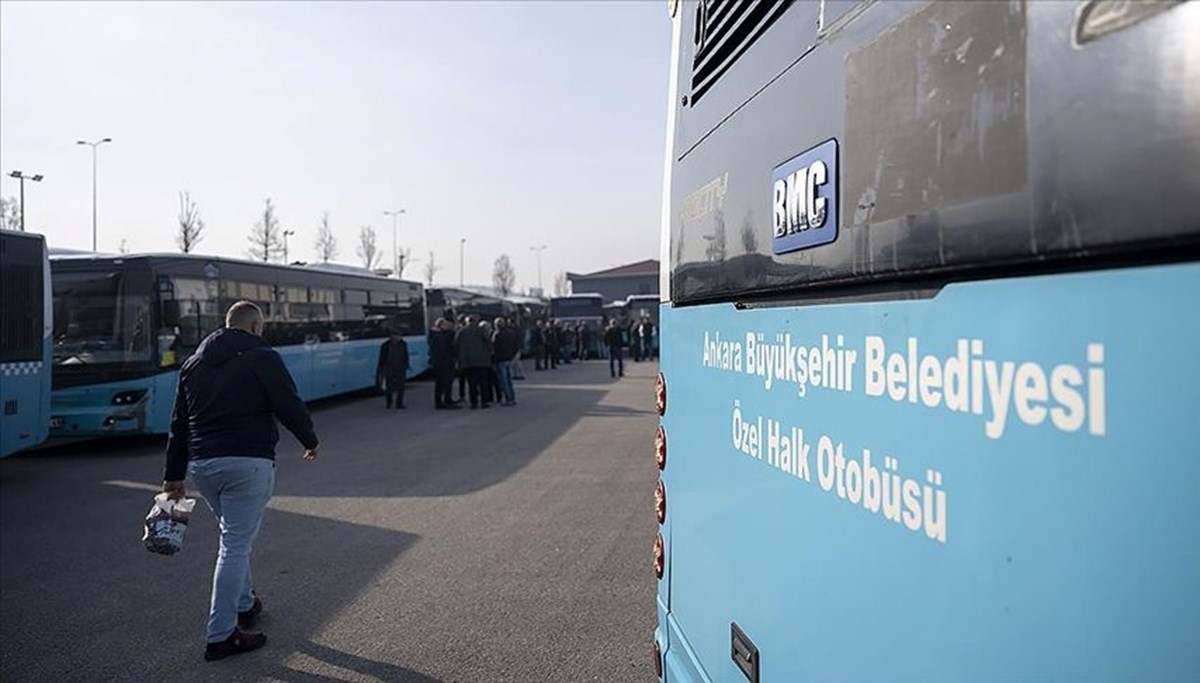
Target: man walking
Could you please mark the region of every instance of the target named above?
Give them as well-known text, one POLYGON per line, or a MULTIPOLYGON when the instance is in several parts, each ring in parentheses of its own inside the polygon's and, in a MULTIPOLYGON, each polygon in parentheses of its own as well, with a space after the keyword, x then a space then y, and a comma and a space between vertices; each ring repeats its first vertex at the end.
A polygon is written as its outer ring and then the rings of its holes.
POLYGON ((255 594, 250 572, 250 556, 275 479, 274 450, 279 437, 276 418, 305 446, 304 460, 316 459, 318 440, 307 410, 281 357, 261 337, 264 322, 261 310, 252 302, 240 301, 228 308, 225 327, 209 335, 181 368, 167 446, 163 490, 176 499, 185 496, 184 480, 187 469, 220 524, 220 545, 213 580, 205 659, 212 661, 257 649, 266 644, 266 635, 242 631, 251 627, 264 606, 255 594))
POLYGON ((454 333, 450 328, 450 324, 445 318, 438 318, 430 335, 430 354, 435 383, 435 409, 456 409, 462 407, 453 400, 452 392, 455 370, 454 345, 454 333))
POLYGON ((407 409, 404 404, 405 384, 409 363, 409 354, 407 346, 402 334, 398 331, 393 330, 390 334, 389 339, 381 346, 377 369, 377 377, 381 378, 385 386, 386 408, 407 409))
POLYGON ((608 326, 604 334, 604 342, 609 354, 610 368, 610 373, 611 377, 615 378, 619 376, 623 376, 622 330, 615 319, 609 321, 608 326))

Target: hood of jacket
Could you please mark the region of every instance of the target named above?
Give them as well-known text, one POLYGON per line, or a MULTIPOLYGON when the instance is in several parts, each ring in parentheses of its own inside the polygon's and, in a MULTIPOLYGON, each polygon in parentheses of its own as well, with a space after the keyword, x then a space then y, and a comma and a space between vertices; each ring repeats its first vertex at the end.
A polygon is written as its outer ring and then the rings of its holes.
POLYGON ((200 363, 211 366, 220 366, 246 350, 262 348, 269 348, 268 344, 261 338, 243 330, 232 328, 223 328, 214 332, 204 339, 197 349, 195 353, 200 363))

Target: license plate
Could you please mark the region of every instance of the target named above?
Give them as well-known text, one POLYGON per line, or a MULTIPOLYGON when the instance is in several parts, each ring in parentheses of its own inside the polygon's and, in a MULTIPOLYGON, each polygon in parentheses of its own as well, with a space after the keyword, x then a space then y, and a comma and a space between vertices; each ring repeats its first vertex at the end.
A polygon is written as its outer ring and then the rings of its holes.
POLYGON ((50 429, 61 429, 64 425, 64 421, 62 417, 51 417, 50 422, 50 429))

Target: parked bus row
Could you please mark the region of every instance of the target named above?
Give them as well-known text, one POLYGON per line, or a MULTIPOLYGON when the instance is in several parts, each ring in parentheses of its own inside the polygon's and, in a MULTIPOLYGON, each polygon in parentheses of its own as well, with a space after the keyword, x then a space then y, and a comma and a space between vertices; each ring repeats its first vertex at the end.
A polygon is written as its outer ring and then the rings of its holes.
POLYGON ((531 355, 534 322, 558 317, 568 324, 585 321, 599 329, 607 322, 600 296, 584 294, 549 299, 514 295, 501 296, 476 288, 424 288, 418 283, 375 276, 357 268, 333 265, 287 266, 188 254, 111 255, 47 249, 42 236, 5 231, 3 244, 2 385, 4 416, 0 453, 7 455, 54 437, 166 433, 180 366, 206 335, 223 324, 223 312, 236 300, 251 300, 260 306, 266 317, 264 336, 281 354, 306 401, 375 387, 378 348, 394 329, 403 334, 410 351, 410 378, 429 368, 427 334, 435 318, 504 317, 516 326, 526 355, 531 355))

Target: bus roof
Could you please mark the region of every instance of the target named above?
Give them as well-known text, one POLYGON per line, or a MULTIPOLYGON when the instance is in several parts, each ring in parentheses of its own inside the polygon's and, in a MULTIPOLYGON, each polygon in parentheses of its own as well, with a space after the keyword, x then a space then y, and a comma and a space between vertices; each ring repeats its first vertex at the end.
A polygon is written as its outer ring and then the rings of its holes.
POLYGON ((222 263, 284 271, 299 274, 316 274, 335 275, 379 282, 398 282, 423 287, 420 282, 379 276, 364 269, 358 269, 353 266, 342 266, 342 268, 329 268, 339 264, 306 264, 293 264, 289 265, 229 257, 179 253, 157 253, 115 254, 81 251, 66 249, 52 249, 50 255, 51 261, 70 261, 76 263, 94 261, 97 265, 110 263, 117 264, 129 261, 197 262, 218 264, 222 263))

